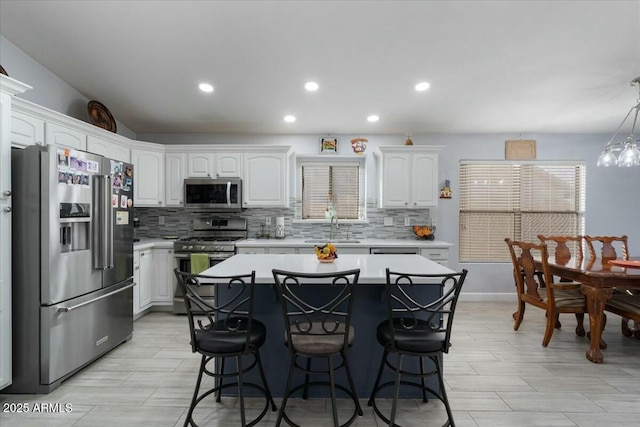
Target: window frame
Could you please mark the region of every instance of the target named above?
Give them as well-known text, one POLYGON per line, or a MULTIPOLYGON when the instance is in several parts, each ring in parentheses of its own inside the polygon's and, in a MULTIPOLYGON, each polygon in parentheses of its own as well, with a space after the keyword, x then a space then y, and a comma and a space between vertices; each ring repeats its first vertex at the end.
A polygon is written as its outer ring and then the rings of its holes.
MULTIPOLYGON (((459 263, 487 263, 510 262, 507 248, 503 241, 506 236, 514 240, 537 241, 537 234, 560 234, 552 232, 537 231, 535 236, 531 236, 532 231, 528 227, 536 216, 553 214, 557 215, 556 221, 547 221, 542 225, 555 228, 557 222, 573 221, 577 234, 585 234, 586 184, 586 174, 587 170, 585 161, 546 161, 542 160, 528 161, 506 161, 460 160, 458 170, 460 190, 458 210, 459 234, 459 263), (531 166, 541 168, 567 167, 575 168, 572 198, 574 205, 569 209, 563 209, 560 202, 556 201, 558 210, 541 210, 537 207, 525 206, 533 199, 524 197, 533 194, 527 184, 532 183, 531 179, 536 169, 526 170, 522 167, 531 166), (469 165, 486 166, 488 173, 492 165, 510 168, 511 187, 483 206, 470 206, 465 197, 474 196, 470 187, 464 188, 469 179, 463 176, 463 167, 469 165), (468 245, 471 233, 483 233, 494 236, 490 231, 494 223, 499 233, 508 230, 507 235, 500 237, 500 241, 495 240, 487 241, 485 251, 489 255, 485 258, 473 257, 481 248, 468 245), (493 221, 484 228, 472 231, 467 229, 470 220, 480 222, 493 221), (492 209, 491 205, 498 205, 503 202, 502 206, 492 209), (496 248, 504 249, 503 253, 495 252, 496 248)), ((551 191, 551 199, 562 193, 551 191)), ((495 189, 489 186, 489 192, 495 189)))
POLYGON ((296 210, 293 222, 309 224, 314 223, 328 223, 329 219, 323 219, 319 218, 309 219, 302 218, 303 207, 302 204, 302 166, 306 164, 322 164, 328 166, 334 165, 343 166, 350 164, 359 166, 359 190, 358 195, 359 215, 359 219, 338 218, 341 223, 368 223, 366 198, 367 194, 367 180, 366 157, 362 157, 331 155, 322 155, 318 156, 296 156, 296 179, 295 183, 296 189, 296 210))

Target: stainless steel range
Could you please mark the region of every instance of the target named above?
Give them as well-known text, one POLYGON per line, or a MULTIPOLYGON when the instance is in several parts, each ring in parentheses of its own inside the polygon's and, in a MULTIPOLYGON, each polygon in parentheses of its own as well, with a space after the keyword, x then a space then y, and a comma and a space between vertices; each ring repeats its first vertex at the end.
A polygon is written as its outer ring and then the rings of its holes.
MULTIPOLYGON (((193 257, 207 254, 209 258, 209 265, 213 266, 236 254, 235 241, 247 238, 247 220, 242 218, 210 218, 208 219, 196 219, 193 223, 193 235, 174 241, 174 266, 181 271, 192 272, 191 261, 193 257)), ((174 313, 182 314, 186 313, 183 296, 177 286, 177 282, 174 278, 174 313)), ((211 290, 202 290, 204 299, 214 297, 206 292, 213 292, 213 287, 207 287, 211 290)))

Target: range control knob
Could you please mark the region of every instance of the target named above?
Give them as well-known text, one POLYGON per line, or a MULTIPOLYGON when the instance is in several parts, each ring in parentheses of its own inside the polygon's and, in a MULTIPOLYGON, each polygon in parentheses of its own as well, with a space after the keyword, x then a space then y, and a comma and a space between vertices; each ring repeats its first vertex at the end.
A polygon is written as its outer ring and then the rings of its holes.
POLYGON ((193 248, 192 244, 191 246, 190 244, 187 248, 188 250, 192 250, 193 248))
POLYGON ((207 247, 203 245, 199 246, 200 251, 201 250, 203 250, 207 247))
POLYGON ((181 250, 187 250, 187 245, 182 245, 181 250))

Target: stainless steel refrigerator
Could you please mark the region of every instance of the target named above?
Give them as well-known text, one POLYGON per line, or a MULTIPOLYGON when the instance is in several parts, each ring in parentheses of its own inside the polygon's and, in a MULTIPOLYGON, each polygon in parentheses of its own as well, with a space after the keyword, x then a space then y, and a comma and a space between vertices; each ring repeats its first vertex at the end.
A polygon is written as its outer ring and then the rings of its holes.
POLYGON ((133 191, 134 171, 132 165, 89 153, 51 145, 12 149, 12 189, 13 209, 12 236, 13 384, 2 393, 48 393, 81 368, 131 337, 133 326, 133 191))

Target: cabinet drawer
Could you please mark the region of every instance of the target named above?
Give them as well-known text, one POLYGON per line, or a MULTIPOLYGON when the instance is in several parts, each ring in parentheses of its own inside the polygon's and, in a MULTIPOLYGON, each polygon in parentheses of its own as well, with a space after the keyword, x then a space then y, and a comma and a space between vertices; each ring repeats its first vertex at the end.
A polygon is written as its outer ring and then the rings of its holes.
POLYGON ((432 260, 445 260, 445 262, 448 258, 448 249, 442 248, 434 248, 432 249, 421 249, 420 253, 421 255, 422 256, 432 260))

